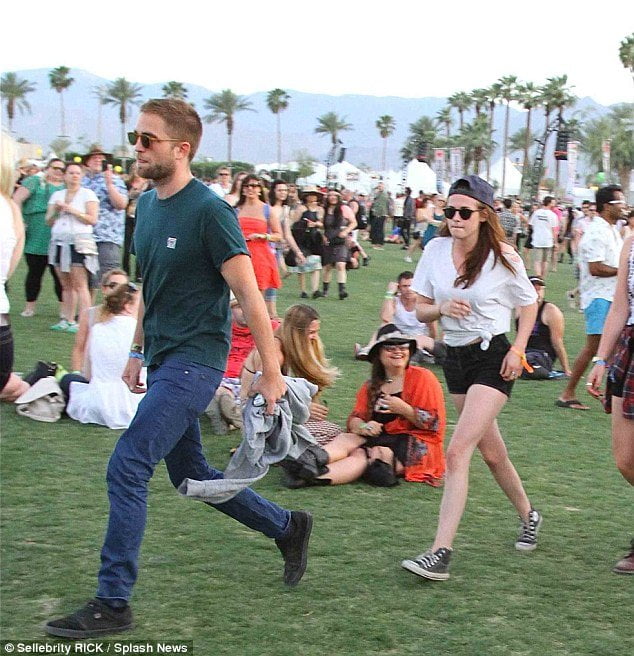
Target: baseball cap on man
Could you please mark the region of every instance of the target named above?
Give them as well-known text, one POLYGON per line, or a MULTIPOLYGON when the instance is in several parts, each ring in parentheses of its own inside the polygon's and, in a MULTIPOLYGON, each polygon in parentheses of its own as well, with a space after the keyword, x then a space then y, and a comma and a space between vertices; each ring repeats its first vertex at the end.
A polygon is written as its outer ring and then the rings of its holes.
POLYGON ((478 176, 474 175, 467 175, 455 181, 451 186, 447 195, 448 197, 454 194, 461 194, 475 199, 492 208, 493 210, 494 196, 494 188, 487 182, 478 176))

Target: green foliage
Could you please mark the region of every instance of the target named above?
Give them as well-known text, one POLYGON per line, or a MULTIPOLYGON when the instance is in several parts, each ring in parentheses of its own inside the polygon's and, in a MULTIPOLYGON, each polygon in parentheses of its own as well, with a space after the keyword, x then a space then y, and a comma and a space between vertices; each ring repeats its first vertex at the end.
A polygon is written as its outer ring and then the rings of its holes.
MULTIPOLYGON (((499 418, 499 427, 530 497, 545 517, 538 550, 528 555, 513 550, 518 525, 515 513, 476 450, 470 470, 469 501, 457 535, 450 580, 444 583, 425 582, 400 569, 399 561, 428 549, 434 536, 442 490, 411 482, 387 490, 362 484, 292 491, 281 487, 277 467, 255 486, 260 493, 286 507, 313 511, 315 522, 306 576, 297 588, 287 591, 281 583, 282 561, 274 543, 214 510, 180 497, 170 485, 164 464, 159 464, 150 484, 148 520, 141 554, 139 580, 132 599, 136 628, 122 637, 133 641, 193 639, 195 654, 226 656, 419 656, 447 654, 453 656, 631 656, 631 577, 613 575, 609 569, 624 554, 631 535, 632 491, 616 470, 610 450, 610 419, 580 387, 592 410, 578 413, 553 406, 565 382, 518 382, 499 418)), ((73 610, 93 594, 108 509, 105 476, 108 459, 120 432, 63 419, 55 424, 42 424, 18 417, 8 404, 1 405, 2 455, 0 462, 2 550, 0 629, 3 639, 41 640, 43 622, 73 610)), ((352 360, 353 343, 366 341, 376 326, 386 284, 405 268, 399 246, 386 245, 385 251, 371 251, 371 266, 349 273, 350 299, 326 298, 313 303, 321 315, 321 332, 327 355, 342 372, 334 388, 325 393, 332 420, 343 424, 352 406, 357 388, 369 375, 369 365, 352 360)), ((9 285, 17 370, 28 371, 39 357, 69 365, 72 336, 47 330, 58 316, 50 280, 46 280, 35 318, 21 318, 25 269, 22 264, 9 285)), ((566 306, 565 290, 576 285, 568 260, 548 277, 547 298, 562 307, 566 320, 565 344, 572 358, 585 342, 582 315, 566 306)), ((223 469, 240 435, 214 436, 206 416, 201 419, 204 452, 212 464, 223 469)), ((290 277, 279 294, 278 313, 300 299, 296 278, 290 277)), ((447 394, 448 421, 447 444, 457 418, 447 394)), ((441 368, 430 367, 444 384, 441 368)))
POLYGON ((163 97, 166 98, 186 100, 188 95, 188 90, 186 86, 182 83, 177 81, 169 81, 162 87, 163 97))
POLYGON ((191 164, 191 169, 194 175, 201 179, 213 179, 216 175, 216 171, 222 167, 230 167, 233 175, 242 171, 245 171, 250 173, 254 171, 254 168, 252 164, 245 162, 236 161, 230 162, 220 162, 214 161, 210 162, 201 160, 194 160, 191 164))
POLYGON ((303 178, 311 176, 315 170, 315 164, 317 163, 317 159, 312 156, 306 149, 301 149, 293 152, 293 158, 297 164, 297 178, 303 178))
POLYGON ((31 109, 30 105, 26 99, 26 95, 34 91, 36 85, 25 79, 19 78, 15 72, 6 72, 0 79, 0 97, 4 100, 9 122, 9 131, 12 131, 12 125, 16 108, 22 113, 26 112, 31 113, 31 109))
POLYGON ((619 57, 622 64, 625 68, 629 69, 634 77, 634 32, 621 41, 619 49, 619 57))
POLYGON ((234 118, 236 113, 243 111, 255 111, 252 107, 251 102, 244 97, 236 94, 229 89, 225 89, 219 93, 214 94, 203 101, 205 109, 212 110, 210 114, 204 116, 203 120, 208 123, 225 123, 228 138, 227 155, 227 161, 232 162, 232 136, 234 128, 234 118))
POLYGON ((401 155, 404 161, 409 161, 416 156, 422 144, 427 143, 433 147, 436 143, 438 138, 438 130, 437 123, 431 118, 427 116, 423 116, 416 121, 410 124, 408 137, 406 142, 401 150, 401 155))
POLYGON ((353 129, 352 125, 346 122, 344 117, 340 117, 334 112, 329 112, 317 118, 318 124, 314 131, 316 133, 330 135, 332 145, 334 146, 338 143, 339 133, 353 129))

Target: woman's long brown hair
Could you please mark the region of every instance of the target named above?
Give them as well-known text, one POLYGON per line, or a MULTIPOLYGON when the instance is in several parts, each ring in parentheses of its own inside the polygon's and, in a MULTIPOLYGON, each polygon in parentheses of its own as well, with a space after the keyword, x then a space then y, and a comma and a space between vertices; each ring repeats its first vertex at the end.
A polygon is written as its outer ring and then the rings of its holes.
MULTIPOLYGON (((494 266, 498 261, 514 275, 516 271, 502 252, 501 244, 505 242, 505 234, 501 226, 497 213, 486 205, 478 204, 478 211, 487 218, 485 222, 481 222, 477 242, 474 248, 468 253, 463 266, 463 273, 458 275, 454 283, 454 287, 462 286, 463 290, 474 284, 481 272, 491 251, 494 255, 494 266)), ((452 236, 446 222, 439 229, 439 236, 452 236)))

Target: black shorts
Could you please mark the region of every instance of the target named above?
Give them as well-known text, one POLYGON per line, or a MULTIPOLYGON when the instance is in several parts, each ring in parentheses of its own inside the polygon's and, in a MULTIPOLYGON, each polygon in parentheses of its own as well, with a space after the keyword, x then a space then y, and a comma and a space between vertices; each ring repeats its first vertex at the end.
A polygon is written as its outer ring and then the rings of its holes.
MULTIPOLYGON (((76 251, 74 245, 70 245, 71 261, 71 265, 74 266, 84 265, 85 260, 85 256, 81 254, 76 251)), ((57 267, 61 266, 61 256, 62 246, 57 246, 55 253, 55 261, 50 264, 57 267)))
POLYGON ((390 434, 383 432, 380 435, 368 437, 362 446, 368 448, 379 446, 388 447, 393 453, 396 459, 404 466, 407 465, 410 441, 415 438, 408 434, 390 434))
POLYGON ((514 381, 505 381, 499 373, 505 356, 510 348, 510 344, 505 334, 500 334, 492 338, 489 347, 486 351, 482 350, 479 343, 458 347, 447 346, 447 354, 443 367, 446 382, 450 393, 464 395, 472 385, 477 384, 488 386, 498 390, 510 397, 514 381))

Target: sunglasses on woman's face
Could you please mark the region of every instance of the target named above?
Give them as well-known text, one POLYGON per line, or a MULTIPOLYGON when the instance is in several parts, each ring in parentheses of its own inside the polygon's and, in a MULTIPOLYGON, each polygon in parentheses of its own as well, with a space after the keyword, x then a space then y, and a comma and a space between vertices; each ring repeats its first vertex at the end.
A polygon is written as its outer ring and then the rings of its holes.
POLYGON ((473 213, 480 211, 464 207, 458 209, 454 207, 448 206, 450 207, 445 207, 443 211, 446 218, 449 219, 453 219, 457 212, 461 219, 466 220, 470 219, 473 213))
POLYGON ((260 188, 261 186, 260 184, 256 183, 249 183, 246 185, 244 185, 248 188, 260 188))
POLYGON ((383 350, 390 352, 398 351, 409 350, 409 345, 407 344, 387 344, 383 346, 383 350))

